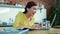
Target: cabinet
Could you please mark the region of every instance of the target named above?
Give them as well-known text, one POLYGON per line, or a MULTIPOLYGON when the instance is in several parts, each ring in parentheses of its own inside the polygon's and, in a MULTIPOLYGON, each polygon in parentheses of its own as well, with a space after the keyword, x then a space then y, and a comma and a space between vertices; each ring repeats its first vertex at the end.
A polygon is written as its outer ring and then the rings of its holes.
POLYGON ((7 27, 11 27, 12 25, 8 25, 9 23, 11 24, 12 23, 13 24, 12 21, 14 21, 16 14, 20 11, 24 10, 24 7, 20 7, 20 6, 14 6, 14 5, 6 5, 6 4, 0 4, 0 15, 1 17, 0 17, 0 27, 4 27, 5 26, 5 27, 7 26, 7 27), (4 21, 4 25, 1 25, 1 24, 3 24, 4 21), (10 22, 11 22, 11 23, 10 22))

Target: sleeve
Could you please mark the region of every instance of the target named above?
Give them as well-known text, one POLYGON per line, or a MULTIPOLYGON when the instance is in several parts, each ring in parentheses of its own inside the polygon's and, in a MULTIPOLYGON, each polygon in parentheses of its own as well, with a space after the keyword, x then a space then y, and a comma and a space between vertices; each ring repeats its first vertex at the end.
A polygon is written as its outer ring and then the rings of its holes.
POLYGON ((15 28, 19 27, 20 26, 21 18, 20 14, 18 13, 15 18, 15 20, 13 26, 15 28))

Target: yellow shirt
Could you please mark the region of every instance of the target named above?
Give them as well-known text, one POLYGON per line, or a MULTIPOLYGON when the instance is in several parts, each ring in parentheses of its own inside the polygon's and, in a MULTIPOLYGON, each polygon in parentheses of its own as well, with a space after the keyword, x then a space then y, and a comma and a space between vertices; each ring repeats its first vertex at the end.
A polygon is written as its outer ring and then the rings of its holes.
POLYGON ((13 26, 15 28, 19 27, 20 26, 25 26, 32 27, 30 26, 34 25, 34 20, 33 16, 31 21, 27 21, 26 15, 22 12, 19 12, 16 16, 13 26))

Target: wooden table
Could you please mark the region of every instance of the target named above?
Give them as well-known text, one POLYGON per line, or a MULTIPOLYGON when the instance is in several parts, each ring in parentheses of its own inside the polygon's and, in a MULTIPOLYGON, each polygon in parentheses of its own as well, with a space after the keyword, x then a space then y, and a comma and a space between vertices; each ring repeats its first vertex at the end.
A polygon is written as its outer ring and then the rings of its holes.
MULTIPOLYGON (((60 34, 60 29, 56 28, 51 28, 48 30, 33 30, 28 32, 27 34, 60 34)), ((0 27, 0 30, 2 30, 6 28, 11 28, 9 27, 0 27)))
POLYGON ((60 34, 60 29, 56 28, 52 28, 49 30, 37 30, 29 31, 28 34, 60 34))

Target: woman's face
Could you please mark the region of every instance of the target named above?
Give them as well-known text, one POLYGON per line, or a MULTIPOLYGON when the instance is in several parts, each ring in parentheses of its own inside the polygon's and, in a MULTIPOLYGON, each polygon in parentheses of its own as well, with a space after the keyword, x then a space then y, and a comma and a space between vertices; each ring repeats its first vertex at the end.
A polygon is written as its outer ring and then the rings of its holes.
POLYGON ((28 13, 32 16, 36 13, 37 7, 38 6, 32 6, 31 8, 27 8, 28 13))

